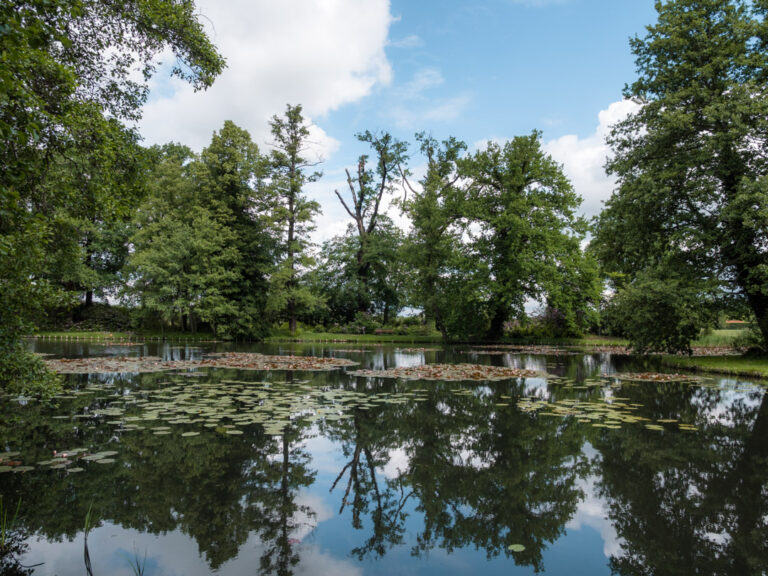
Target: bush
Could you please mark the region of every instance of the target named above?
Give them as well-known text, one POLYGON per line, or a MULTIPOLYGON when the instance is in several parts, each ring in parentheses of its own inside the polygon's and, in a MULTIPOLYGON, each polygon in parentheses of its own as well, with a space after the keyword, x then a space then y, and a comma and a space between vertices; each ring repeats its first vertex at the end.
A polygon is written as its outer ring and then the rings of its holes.
POLYGON ((707 303, 706 293, 700 289, 671 274, 664 274, 658 271, 640 273, 632 283, 622 289, 613 297, 604 315, 613 332, 618 332, 629 339, 633 349, 640 353, 657 352, 676 353, 680 352, 691 353, 691 342, 698 337, 702 330, 716 321, 716 314, 707 303))

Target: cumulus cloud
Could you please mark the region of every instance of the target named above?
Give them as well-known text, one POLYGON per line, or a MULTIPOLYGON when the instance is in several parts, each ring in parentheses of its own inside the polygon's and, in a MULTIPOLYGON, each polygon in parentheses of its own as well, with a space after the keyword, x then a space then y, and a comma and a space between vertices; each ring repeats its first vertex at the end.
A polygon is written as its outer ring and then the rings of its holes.
MULTIPOLYGON (((224 1, 200 0, 198 6, 208 32, 226 59, 228 67, 208 91, 195 93, 190 86, 177 80, 157 77, 152 86, 152 97, 145 107, 140 129, 147 143, 160 143, 172 140, 184 142, 199 150, 209 142, 212 133, 228 119, 249 130, 254 140, 261 144, 269 139, 268 120, 272 115, 283 113, 286 103, 302 104, 307 117, 315 118, 369 95, 376 85, 387 85, 392 79, 392 69, 385 53, 391 18, 389 0, 284 0, 280 2, 237 0, 224 1)), ((312 135, 318 154, 327 158, 339 144, 318 127, 314 127, 312 135)))
POLYGON ((544 149, 554 159, 563 165, 565 174, 571 181, 576 191, 584 199, 580 212, 591 218, 599 213, 605 200, 609 198, 616 181, 605 174, 604 167, 606 160, 610 154, 610 149, 605 142, 611 126, 637 110, 639 105, 629 100, 622 100, 611 104, 599 113, 599 123, 594 133, 585 138, 580 138, 576 135, 566 135, 544 143, 544 149))

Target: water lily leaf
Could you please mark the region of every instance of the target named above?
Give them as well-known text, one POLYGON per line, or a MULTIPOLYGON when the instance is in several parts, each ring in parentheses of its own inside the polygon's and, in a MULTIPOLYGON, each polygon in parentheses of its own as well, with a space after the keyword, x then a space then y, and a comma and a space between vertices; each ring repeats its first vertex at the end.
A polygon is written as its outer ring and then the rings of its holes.
POLYGON ((521 552, 525 550, 525 546, 521 544, 512 544, 508 546, 508 549, 513 552, 521 552))

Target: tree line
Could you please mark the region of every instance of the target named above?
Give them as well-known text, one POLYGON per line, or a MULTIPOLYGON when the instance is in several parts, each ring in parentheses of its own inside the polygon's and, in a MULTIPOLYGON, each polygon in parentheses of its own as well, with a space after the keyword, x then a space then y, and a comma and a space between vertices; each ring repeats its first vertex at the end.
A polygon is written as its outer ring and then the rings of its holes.
POLYGON ((293 332, 301 321, 326 326, 391 320, 404 306, 420 310, 427 325, 434 325, 447 339, 496 338, 527 321, 526 302, 539 301, 546 311, 544 326, 554 334, 574 334, 595 326, 629 338, 638 351, 690 351, 690 342, 723 311, 753 318, 763 345, 768 339, 768 163, 765 152, 768 117, 768 3, 764 0, 672 0, 657 3, 658 22, 630 42, 639 78, 624 90, 641 108, 612 129, 607 170, 617 178, 616 190, 592 228, 576 214, 580 200, 558 164, 543 152, 538 131, 471 152, 455 137, 439 142, 425 132, 416 135, 413 147, 385 132, 365 132, 357 136, 371 150, 346 172, 346 188, 334 194, 351 221, 346 233, 313 250, 309 237, 320 206, 306 196, 306 185, 320 177, 306 155, 308 128, 297 105, 271 120, 272 146, 261 151, 245 130, 227 121, 199 155, 180 143, 144 148, 131 124, 138 118, 149 87, 132 72, 152 76, 154 56, 169 48, 178 60, 173 73, 204 90, 227 65, 204 32, 191 2, 148 0, 118 4, 87 0, 12 0, 2 4, 0 107, 0 298, 0 380, 5 384, 46 378, 40 363, 25 352, 21 337, 53 311, 117 294, 143 314, 142 320, 192 330, 206 328, 225 338, 262 338, 275 323, 285 322, 293 332), (392 203, 411 220, 406 234, 387 216, 382 206, 392 203), (408 167, 425 163, 426 171, 416 181, 408 167))
MULTIPOLYGON (((147 192, 114 249, 131 246, 119 275, 94 290, 120 290, 140 309, 184 330, 204 326, 224 338, 261 338, 275 325, 284 321, 293 333, 300 322, 327 327, 377 321, 386 325, 406 306, 423 311, 424 323, 440 330, 447 339, 499 338, 510 321, 523 318, 527 299, 542 299, 552 312, 551 330, 557 334, 577 334, 587 328, 596 310, 601 288, 595 262, 580 249, 588 224, 575 214, 580 201, 559 166, 542 151, 538 132, 465 155, 466 145, 452 137, 442 142, 422 133, 415 136, 427 170, 417 182, 411 182, 406 144, 385 133, 363 132, 357 138, 371 148, 346 175, 347 188, 334 193, 350 220, 347 231, 313 251, 310 237, 320 205, 308 198, 303 185, 320 177, 305 156, 309 129, 298 106, 287 105, 285 113, 270 120, 275 148, 261 153, 246 131, 228 120, 199 156, 178 143, 148 149, 147 192), (382 209, 391 200, 412 220, 411 232, 404 233, 382 209)), ((111 260, 105 252, 96 261, 111 260)))

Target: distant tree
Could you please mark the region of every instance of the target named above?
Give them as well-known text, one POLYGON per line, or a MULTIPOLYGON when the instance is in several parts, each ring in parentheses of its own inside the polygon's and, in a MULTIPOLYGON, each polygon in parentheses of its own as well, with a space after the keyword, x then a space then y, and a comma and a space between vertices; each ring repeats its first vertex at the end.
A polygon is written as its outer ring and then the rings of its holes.
POLYGON ((210 145, 203 150, 199 162, 194 165, 196 182, 203 205, 209 208, 213 219, 233 234, 233 245, 237 254, 232 270, 239 280, 231 286, 230 297, 236 304, 236 312, 227 319, 222 319, 219 326, 222 334, 232 337, 260 338, 267 333, 269 326, 266 316, 268 287, 268 276, 273 267, 278 243, 278 232, 274 227, 272 215, 274 196, 264 180, 268 172, 268 164, 248 132, 227 120, 219 132, 214 133, 210 145))
POLYGON ((139 146, 137 134, 124 128, 117 120, 96 117, 83 120, 76 132, 77 139, 51 161, 45 180, 40 189, 42 198, 56 198, 55 202, 43 202, 37 208, 51 220, 52 236, 46 259, 45 276, 56 286, 70 293, 74 299, 87 307, 93 303, 94 296, 102 298, 116 293, 122 280, 121 271, 128 255, 128 240, 133 212, 145 193, 145 151, 139 146))
POLYGON ((388 323, 405 305, 405 287, 407 274, 407 263, 404 253, 404 233, 385 215, 380 215, 378 227, 366 239, 366 250, 362 261, 367 270, 364 284, 359 275, 360 262, 358 258, 360 249, 359 237, 351 224, 345 235, 335 237, 323 244, 320 261, 312 275, 313 290, 321 296, 325 304, 324 324, 343 324, 353 322, 359 314, 377 316, 382 323, 388 323), (361 310, 358 303, 362 300, 366 302, 365 310, 361 310))
POLYGON ((503 333, 505 322, 524 313, 526 299, 548 300, 559 307, 571 320, 568 325, 577 330, 585 310, 598 301, 599 291, 596 275, 592 274, 579 245, 585 236, 587 224, 574 213, 581 202, 559 165, 541 150, 540 133, 534 132, 530 136, 518 137, 501 145, 491 142, 486 148, 460 161, 461 175, 469 181, 463 213, 478 229, 469 231, 471 237, 469 249, 476 260, 487 266, 487 276, 482 284, 490 323, 486 336, 498 339, 503 333), (562 286, 579 285, 578 299, 567 296, 562 286))
POLYGON ((311 310, 320 304, 316 296, 312 294, 303 281, 305 271, 315 263, 309 251, 310 245, 309 233, 314 229, 314 219, 320 211, 320 205, 315 201, 309 200, 303 190, 305 184, 317 181, 321 175, 318 171, 307 175, 306 170, 317 165, 304 157, 308 147, 309 130, 302 115, 302 107, 288 105, 283 118, 274 115, 270 123, 273 139, 269 165, 270 189, 276 203, 272 216, 279 231, 277 268, 271 273, 268 307, 273 315, 287 318, 291 334, 296 331, 298 314, 311 310))
MULTIPOLYGON (((634 292, 633 300, 642 297, 641 284, 648 278, 667 279, 698 299, 700 305, 736 295, 747 301, 768 344, 768 157, 765 152, 768 129, 768 21, 768 5, 765 1, 719 0, 674 0, 656 3, 658 22, 648 27, 646 36, 629 41, 636 60, 639 78, 625 89, 625 96, 639 102, 642 108, 614 127, 609 139, 614 155, 606 167, 619 181, 616 189, 599 218, 594 248, 607 271, 620 274, 617 288, 634 292)), ((678 324, 658 323, 655 339, 648 339, 648 330, 642 329, 642 348, 673 351, 687 349, 697 330, 682 330, 678 324)), ((670 285, 667 305, 676 298, 670 285)), ((640 333, 629 334, 633 342, 640 342, 640 333)), ((658 298, 654 290, 647 298, 658 298)), ((650 316, 644 322, 655 325, 650 316)))
POLYGON ((370 240, 379 223, 381 203, 386 194, 391 194, 399 182, 400 168, 405 163, 407 145, 394 138, 388 133, 375 134, 368 131, 357 135, 358 140, 369 144, 375 153, 374 160, 375 168, 368 168, 369 155, 359 156, 357 171, 354 177, 347 169, 346 173, 350 196, 349 204, 336 189, 335 192, 345 210, 353 220, 357 243, 356 260, 356 274, 360 288, 358 292, 357 311, 366 313, 370 304, 368 296, 369 281, 373 260, 368 256, 371 248, 370 240))
POLYGON ((207 323, 215 332, 238 312, 234 298, 234 288, 240 279, 238 271, 239 256, 234 232, 217 220, 203 202, 204 198, 193 176, 196 157, 187 147, 171 144, 150 151, 156 158, 151 174, 150 196, 138 208, 135 223, 137 230, 132 239, 133 250, 126 269, 132 278, 128 289, 144 310, 181 329, 195 331, 199 322, 207 323))
POLYGON ((452 256, 461 240, 462 228, 457 225, 461 218, 462 189, 458 184, 459 178, 457 163, 467 145, 451 137, 441 143, 424 133, 418 133, 416 139, 427 162, 427 171, 416 187, 412 186, 403 173, 408 195, 402 205, 411 220, 412 226, 408 241, 407 259, 412 268, 412 300, 414 305, 423 308, 426 323, 434 325, 445 334, 445 318, 447 311, 444 281, 447 277, 452 256))

